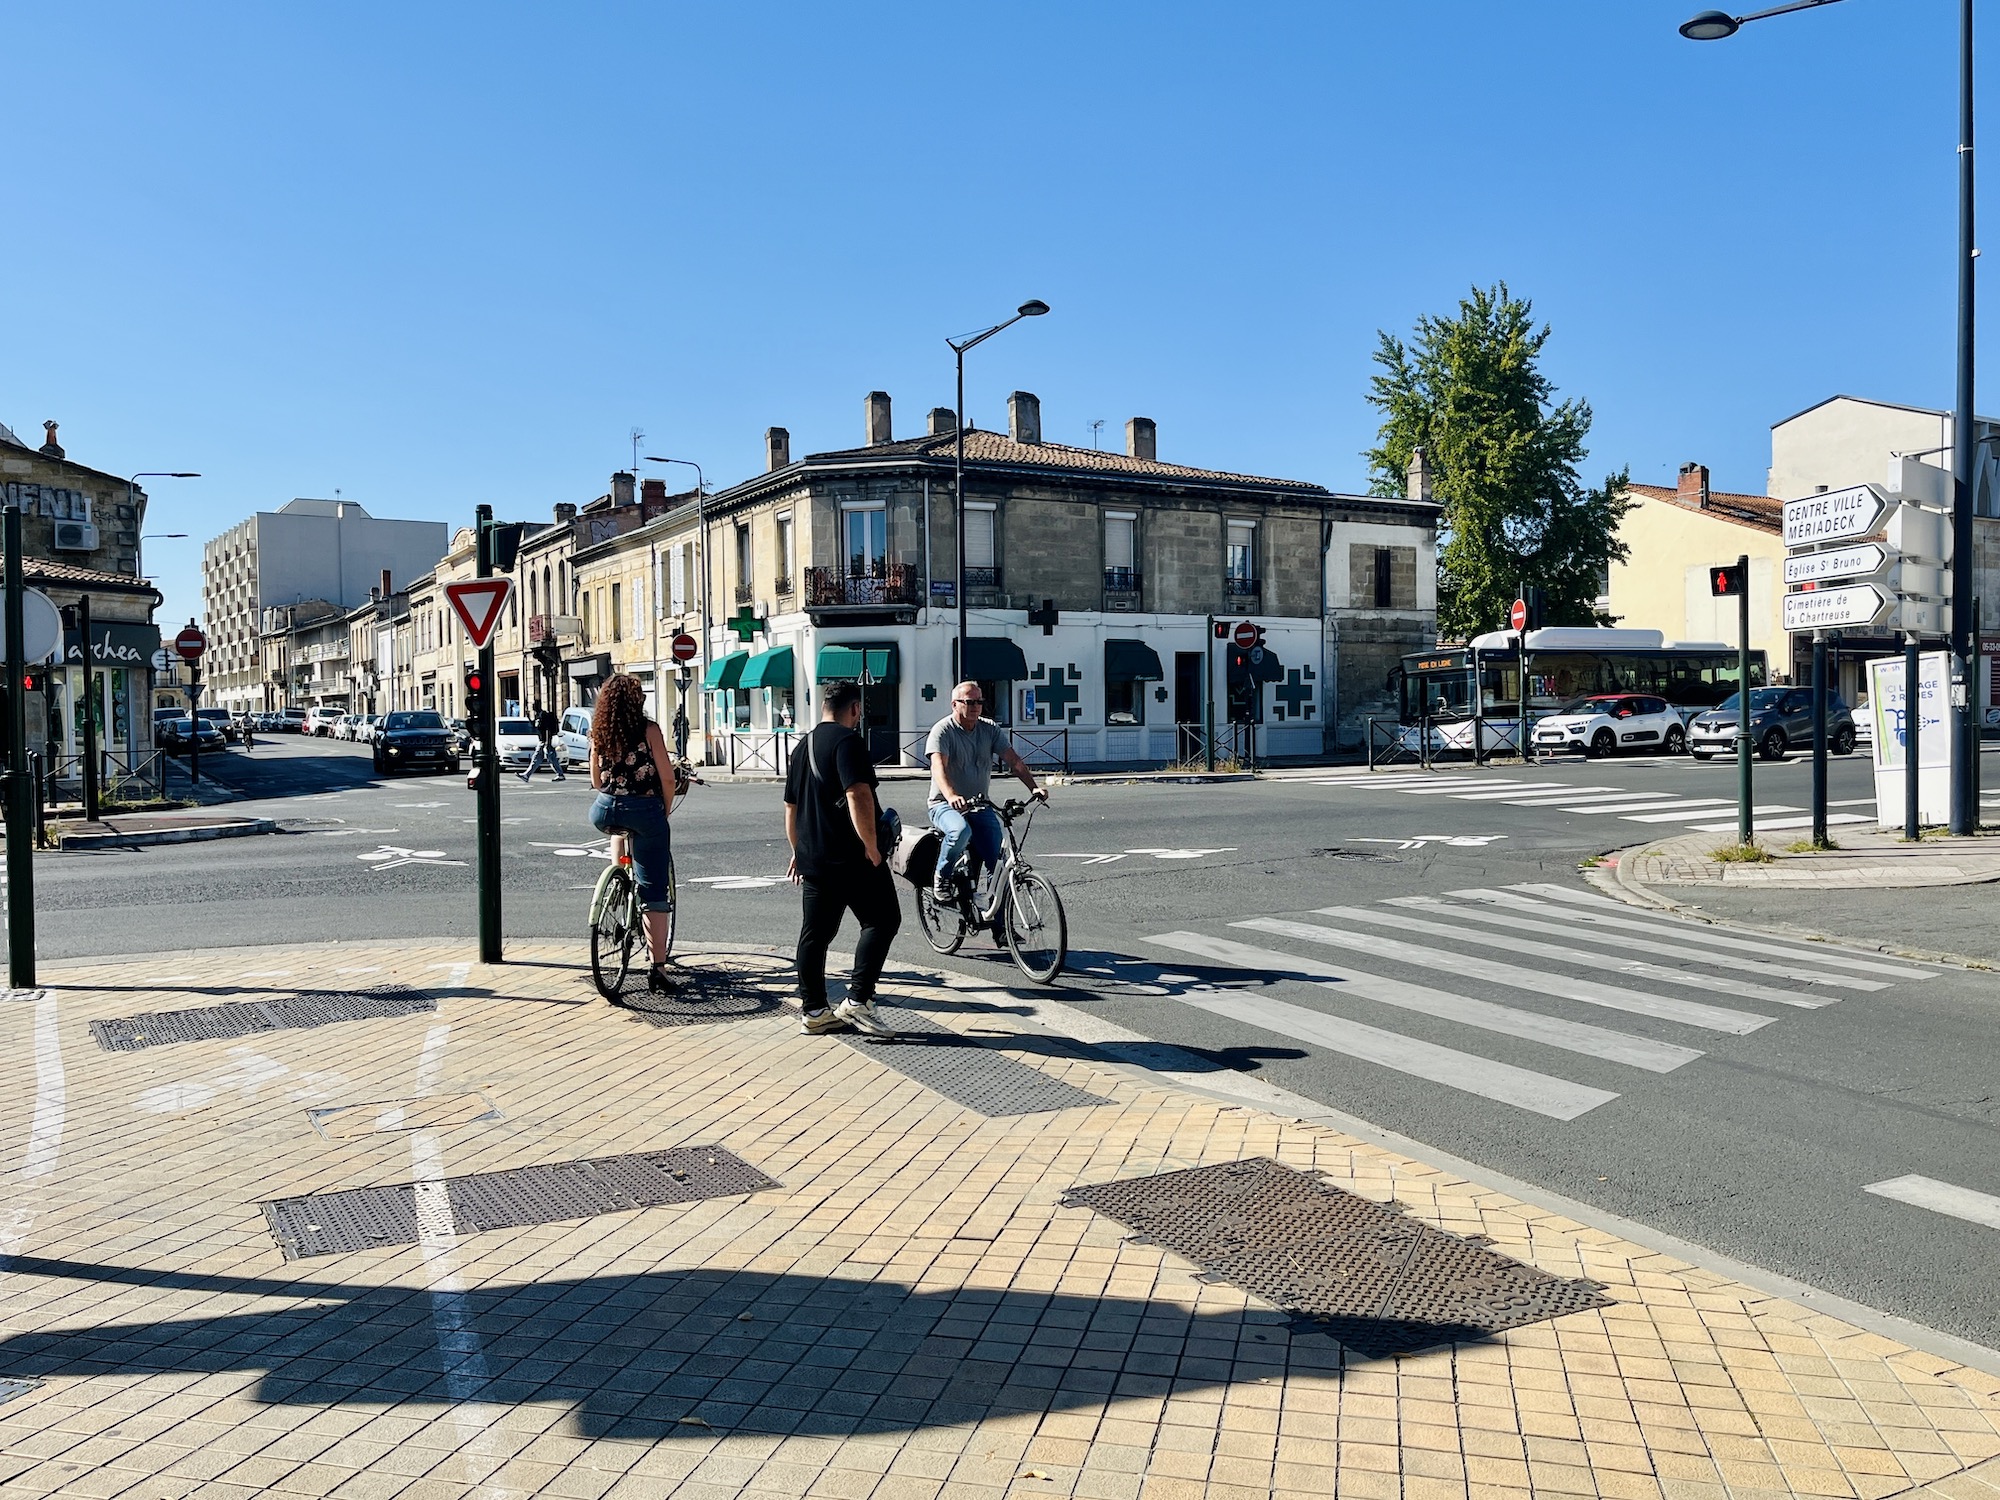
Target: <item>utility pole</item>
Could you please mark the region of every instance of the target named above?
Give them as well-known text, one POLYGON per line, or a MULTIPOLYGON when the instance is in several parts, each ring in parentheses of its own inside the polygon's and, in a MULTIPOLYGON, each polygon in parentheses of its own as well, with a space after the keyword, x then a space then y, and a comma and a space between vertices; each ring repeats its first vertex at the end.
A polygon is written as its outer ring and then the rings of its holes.
POLYGON ((1946 733, 1956 735, 1948 815, 1951 834, 1963 836, 1976 833, 1979 820, 1978 767, 1980 744, 1973 595, 1974 587, 1974 466, 1976 462, 1974 393, 1975 247, 1974 227, 1973 0, 1960 0, 1958 192, 1958 296, 1956 394, 1953 427, 1953 554, 1951 566, 1951 662, 1966 701, 1955 709, 1949 680, 1944 708, 1946 733))
POLYGON ((1905 839, 1915 841, 1921 837, 1921 789, 1920 766, 1921 724, 1922 718, 1920 636, 1915 630, 1905 634, 1904 671, 1905 839))
MULTIPOLYGON (((476 804, 476 828, 480 962, 502 963, 502 924, 499 759, 497 754, 494 654, 490 635, 486 644, 477 649, 477 665, 483 688, 474 730, 479 740, 476 804)), ((494 576, 494 527, 492 506, 483 504, 477 506, 475 576, 482 579, 494 576)))
POLYGON ((1736 564, 1740 584, 1737 592, 1739 623, 1738 679, 1739 716, 1737 742, 1738 779, 1738 844, 1745 845, 1752 843, 1754 832, 1753 801, 1753 779, 1751 759, 1752 690, 1750 680, 1750 621, 1749 556, 1740 554, 1736 564))
POLYGON ((1826 848, 1829 842, 1827 806, 1828 760, 1827 716, 1829 696, 1827 683, 1828 655, 1824 629, 1814 629, 1813 634, 1813 751, 1811 809, 1811 837, 1814 848, 1826 848))
POLYGON ((10 987, 16 990, 33 989, 37 982, 35 949, 31 785, 26 746, 23 535, 21 507, 10 503, 4 510, 4 621, 6 640, 6 696, 7 770, 5 780, 7 899, 10 987))
MULTIPOLYGON (((96 680, 91 643, 92 624, 89 592, 80 592, 75 610, 81 644, 84 690, 82 694, 84 752, 82 774, 85 821, 96 822, 100 813, 99 758, 96 680)), ((197 739, 200 720, 196 718, 195 725, 197 739)))
POLYGON ((1212 773, 1215 768, 1215 726, 1213 682, 1213 645, 1216 634, 1216 617, 1211 613, 1207 618, 1204 654, 1204 763, 1206 771, 1212 773))

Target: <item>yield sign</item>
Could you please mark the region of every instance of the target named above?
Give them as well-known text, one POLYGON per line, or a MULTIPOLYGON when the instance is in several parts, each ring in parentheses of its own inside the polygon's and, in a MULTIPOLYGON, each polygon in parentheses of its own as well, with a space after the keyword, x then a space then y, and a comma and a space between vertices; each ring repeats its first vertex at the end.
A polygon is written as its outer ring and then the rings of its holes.
POLYGON ((466 629, 475 649, 483 649, 491 638, 513 586, 510 578, 504 576, 455 582, 445 585, 445 592, 452 608, 466 629))

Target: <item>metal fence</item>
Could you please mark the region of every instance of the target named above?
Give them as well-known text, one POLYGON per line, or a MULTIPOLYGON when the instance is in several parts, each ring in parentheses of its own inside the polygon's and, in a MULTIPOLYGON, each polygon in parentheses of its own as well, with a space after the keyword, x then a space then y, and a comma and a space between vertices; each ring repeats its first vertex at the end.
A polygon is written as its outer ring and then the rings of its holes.
MULTIPOLYGON (((163 752, 152 751, 127 754, 105 750, 99 752, 98 784, 100 799, 107 801, 148 800, 165 795, 166 756, 163 752)), ((80 754, 58 754, 50 760, 44 781, 52 801, 56 788, 81 794, 85 758, 80 754)))
MULTIPOLYGON (((1215 757, 1218 763, 1232 761, 1245 768, 1254 768, 1257 762, 1256 725, 1224 722, 1216 725, 1214 733, 1215 757)), ((1190 765, 1207 759, 1208 731, 1202 723, 1180 723, 1176 725, 1176 764, 1190 765)))
POLYGON ((787 775, 794 741, 798 737, 792 733, 764 732, 729 733, 725 738, 727 768, 733 774, 765 774, 781 777, 787 775))
POLYGON ((1427 768, 1435 764, 1466 762, 1483 765, 1496 755, 1518 756, 1521 741, 1517 720, 1477 718, 1407 724, 1393 717, 1372 717, 1367 720, 1367 762, 1370 768, 1412 763, 1427 768))
MULTIPOLYGON (((1008 727, 1006 731, 1013 749, 1028 764, 1035 769, 1067 772, 1071 769, 1070 752, 1070 731, 1065 727, 1038 727, 1018 728, 1008 727)), ((899 745, 899 764, 927 765, 926 745, 929 729, 902 732, 899 745)))

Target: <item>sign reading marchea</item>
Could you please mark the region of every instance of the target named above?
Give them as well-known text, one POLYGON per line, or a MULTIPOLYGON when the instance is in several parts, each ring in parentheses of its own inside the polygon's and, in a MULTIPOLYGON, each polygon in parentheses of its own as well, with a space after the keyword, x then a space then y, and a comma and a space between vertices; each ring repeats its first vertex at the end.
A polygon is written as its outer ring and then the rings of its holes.
POLYGON ((1893 503, 1879 486, 1864 484, 1788 501, 1783 506, 1783 540, 1788 549, 1866 536, 1877 528, 1893 503))

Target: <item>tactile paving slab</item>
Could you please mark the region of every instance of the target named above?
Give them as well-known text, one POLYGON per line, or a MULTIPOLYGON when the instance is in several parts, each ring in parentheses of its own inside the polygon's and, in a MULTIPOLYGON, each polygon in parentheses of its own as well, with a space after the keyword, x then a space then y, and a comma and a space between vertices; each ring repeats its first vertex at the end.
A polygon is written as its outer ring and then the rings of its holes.
POLYGON ((280 1030, 307 1029, 344 1022, 433 1012, 438 1008, 433 996, 408 988, 387 986, 368 990, 346 992, 306 991, 287 997, 92 1021, 89 1031, 103 1050, 127 1052, 193 1041, 227 1039, 280 1030))
MULTIPOLYGON (((455 1233, 463 1234, 560 1222, 704 1199, 747 1194, 779 1186, 774 1180, 721 1147, 686 1146, 622 1156, 540 1165, 443 1179, 455 1233)), ((261 1204, 272 1235, 288 1260, 421 1242, 414 1184, 320 1192, 261 1204)))
POLYGON ((967 1037, 908 1009, 893 1009, 878 1002, 878 1012, 900 1033, 900 1040, 886 1042, 847 1030, 832 1034, 925 1087, 983 1116, 1002 1117, 1102 1105, 1110 1100, 1034 1070, 974 1038, 967 1037))
POLYGON ((1385 1357, 1479 1337, 1574 1312, 1613 1305, 1598 1284, 1553 1276, 1263 1157, 1074 1189, 1063 1200, 1066 1206, 1091 1208, 1199 1265, 1210 1278, 1231 1283, 1322 1327, 1347 1347, 1367 1357, 1385 1357))

